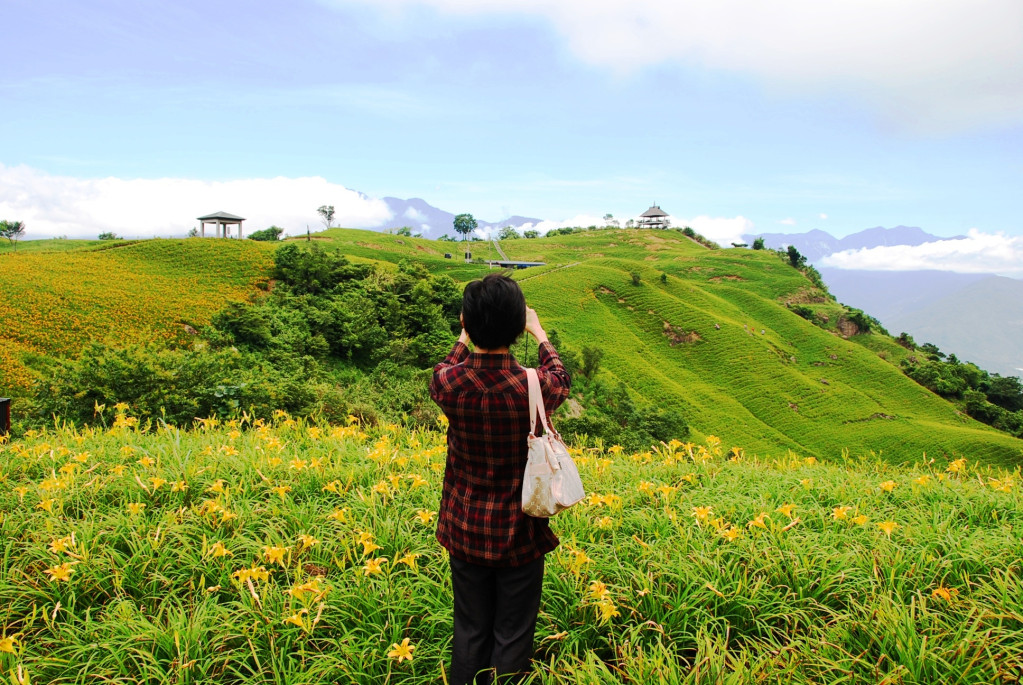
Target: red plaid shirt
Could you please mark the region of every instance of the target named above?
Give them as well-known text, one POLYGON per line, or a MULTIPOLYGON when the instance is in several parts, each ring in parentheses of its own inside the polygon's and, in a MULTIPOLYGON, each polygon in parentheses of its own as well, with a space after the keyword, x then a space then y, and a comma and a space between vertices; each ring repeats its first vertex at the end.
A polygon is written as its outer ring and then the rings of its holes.
MULTIPOLYGON (((527 374, 511 354, 471 354, 464 344, 457 342, 447 358, 436 366, 430 385, 431 397, 441 408, 449 420, 447 435, 448 451, 436 537, 454 558, 485 566, 517 566, 536 560, 559 544, 546 519, 530 517, 521 511, 522 480, 528 451, 526 438, 529 431, 527 374)), ((553 346, 546 341, 539 346, 540 365, 537 370, 548 416, 568 397, 570 378, 553 346)))

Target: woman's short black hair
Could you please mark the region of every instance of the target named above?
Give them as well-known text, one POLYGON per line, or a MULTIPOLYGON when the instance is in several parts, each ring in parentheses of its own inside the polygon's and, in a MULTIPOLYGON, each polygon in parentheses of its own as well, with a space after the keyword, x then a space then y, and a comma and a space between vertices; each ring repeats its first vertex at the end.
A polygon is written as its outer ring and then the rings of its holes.
POLYGON ((525 329, 526 305, 524 296, 518 283, 506 275, 495 273, 467 284, 463 292, 462 313, 464 327, 476 348, 493 349, 510 346, 525 329))

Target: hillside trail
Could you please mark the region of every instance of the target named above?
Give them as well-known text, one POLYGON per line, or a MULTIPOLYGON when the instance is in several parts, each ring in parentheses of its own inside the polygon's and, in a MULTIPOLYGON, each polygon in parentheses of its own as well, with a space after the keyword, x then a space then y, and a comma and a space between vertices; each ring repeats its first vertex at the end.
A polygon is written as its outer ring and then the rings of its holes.
POLYGON ((561 270, 576 266, 582 263, 577 261, 572 263, 560 266, 549 270, 543 273, 530 276, 518 280, 519 284, 520 283, 536 278, 545 276, 555 272, 561 270))
POLYGON ((503 260, 508 261, 508 257, 503 251, 499 244, 498 240, 494 239, 496 240, 492 240, 493 245, 500 256, 503 260))

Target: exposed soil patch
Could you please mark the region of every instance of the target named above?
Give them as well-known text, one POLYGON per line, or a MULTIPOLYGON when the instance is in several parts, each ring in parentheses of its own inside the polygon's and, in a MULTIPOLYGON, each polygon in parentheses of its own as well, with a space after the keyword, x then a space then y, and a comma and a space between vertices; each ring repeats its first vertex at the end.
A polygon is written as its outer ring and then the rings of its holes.
POLYGON ((850 337, 858 334, 860 331, 859 327, 852 321, 842 316, 838 321, 836 325, 839 332, 843 337, 850 337))
POLYGON ((719 282, 723 280, 732 281, 743 281, 748 280, 736 275, 723 275, 709 278, 708 280, 712 282, 719 282))
POLYGON ((563 405, 565 407, 564 414, 564 418, 578 418, 583 412, 583 408, 579 401, 573 398, 568 398, 563 405))
POLYGON ((669 341, 669 345, 673 347, 680 344, 694 343, 702 340, 701 336, 695 331, 686 331, 680 328, 674 326, 665 320, 663 323, 663 334, 669 341))
POLYGON ((605 255, 602 253, 589 253, 585 255, 585 256, 589 258, 603 258, 605 255))
POLYGON ((813 304, 830 302, 828 298, 821 290, 815 288, 803 288, 782 298, 786 305, 795 304, 813 304))

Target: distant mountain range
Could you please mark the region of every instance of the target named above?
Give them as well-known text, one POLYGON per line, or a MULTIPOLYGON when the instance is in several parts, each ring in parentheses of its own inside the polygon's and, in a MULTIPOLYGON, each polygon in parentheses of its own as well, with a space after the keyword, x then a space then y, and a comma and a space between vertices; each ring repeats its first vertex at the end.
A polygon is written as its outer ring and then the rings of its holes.
MULTIPOLYGON (((456 236, 453 227, 454 214, 432 206, 420 198, 402 199, 394 197, 385 197, 381 199, 386 203, 394 218, 377 226, 368 227, 372 230, 384 231, 407 226, 417 233, 422 233, 424 237, 436 239, 445 234, 456 236)), ((498 222, 489 222, 476 217, 479 228, 484 230, 509 226, 517 228, 523 225, 540 223, 541 219, 519 216, 515 215, 498 222)))
POLYGON ((823 230, 814 230, 804 233, 787 234, 783 233, 761 233, 744 235, 742 239, 751 244, 756 237, 764 237, 767 248, 785 248, 789 245, 794 245, 811 263, 815 263, 823 257, 840 251, 895 245, 904 245, 915 246, 930 242, 953 239, 963 237, 948 238, 932 235, 917 227, 900 226, 892 228, 875 227, 841 238, 836 238, 823 230))
MULTIPOLYGON (((839 269, 817 266, 825 282, 838 300, 878 318, 891 333, 908 332, 919 344, 930 342, 965 361, 971 361, 987 371, 1016 376, 1023 374, 1023 281, 989 274, 966 274, 944 271, 880 271, 839 269)), ((954 239, 932 235, 917 227, 898 226, 890 229, 875 227, 838 239, 821 230, 795 234, 774 233, 743 236, 751 244, 756 237, 763 237, 767 247, 776 249, 794 245, 812 264, 835 252, 891 245, 915 246, 934 241, 954 239)))

